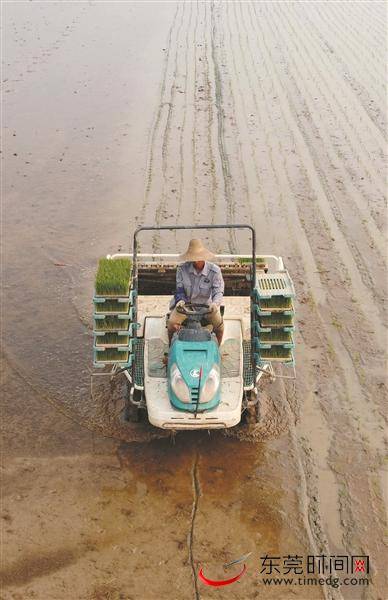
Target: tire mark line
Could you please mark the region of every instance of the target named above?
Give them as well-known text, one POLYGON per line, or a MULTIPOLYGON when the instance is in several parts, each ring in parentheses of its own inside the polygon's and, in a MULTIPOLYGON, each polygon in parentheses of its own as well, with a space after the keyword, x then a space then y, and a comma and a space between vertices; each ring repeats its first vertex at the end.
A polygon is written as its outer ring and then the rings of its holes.
MULTIPOLYGON (((161 225, 162 216, 167 204, 167 180, 168 158, 168 150, 171 128, 171 124, 173 116, 176 91, 176 87, 178 68, 178 41, 182 29, 186 4, 184 3, 177 6, 182 6, 181 17, 179 25, 176 32, 175 45, 174 65, 172 74, 166 122, 162 137, 162 148, 161 152, 162 158, 162 183, 161 198, 158 206, 155 211, 155 221, 157 225, 161 225)), ((156 253, 160 251, 160 232, 154 232, 152 244, 152 250, 156 253)))
POLYGON ((175 26, 179 7, 178 3, 174 14, 167 38, 166 49, 163 71, 160 87, 159 96, 159 100, 155 112, 154 121, 148 136, 147 147, 147 153, 146 176, 143 204, 140 213, 140 222, 144 225, 145 214, 149 201, 149 194, 151 189, 153 172, 154 157, 155 151, 156 137, 160 124, 163 110, 165 105, 163 101, 166 87, 166 81, 171 49, 172 33, 175 26))
MULTIPOLYGON (((219 63, 217 58, 216 45, 216 37, 217 31, 216 24, 214 0, 212 0, 211 7, 211 53, 214 71, 216 110, 217 115, 218 149, 222 167, 224 194, 226 205, 226 209, 227 223, 231 224, 235 223, 235 206, 231 191, 230 182, 231 177, 229 160, 225 149, 224 130, 224 115, 223 102, 222 81, 219 63)), ((237 246, 234 232, 229 231, 229 251, 232 253, 237 253, 237 246)), ((220 40, 220 47, 222 44, 222 40, 220 40)))

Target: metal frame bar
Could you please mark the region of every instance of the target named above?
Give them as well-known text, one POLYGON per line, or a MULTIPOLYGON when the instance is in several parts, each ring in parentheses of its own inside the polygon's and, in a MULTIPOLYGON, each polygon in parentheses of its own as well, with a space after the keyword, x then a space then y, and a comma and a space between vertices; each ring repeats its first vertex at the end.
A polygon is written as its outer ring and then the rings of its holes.
MULTIPOLYGON (((251 300, 251 332, 253 329, 253 315, 252 304, 253 290, 256 284, 256 232, 252 225, 244 224, 224 224, 222 225, 176 225, 154 226, 141 226, 135 230, 133 238, 133 252, 132 265, 133 281, 134 299, 133 304, 135 321, 137 321, 137 306, 138 284, 138 237, 141 232, 146 231, 168 231, 191 230, 205 230, 218 229, 247 230, 251 232, 252 253, 251 257, 252 261, 251 300)), ((254 359, 254 336, 251 335, 251 358, 254 371, 256 366, 254 359)), ((135 366, 133 363, 132 368, 132 379, 134 382, 134 370, 135 366)), ((133 336, 135 339, 137 336, 137 330, 135 330, 133 336)))
POLYGON ((243 224, 233 224, 235 225, 226 224, 224 225, 187 225, 143 226, 140 227, 135 230, 133 240, 133 267, 136 289, 137 292, 137 273, 138 235, 143 231, 164 231, 187 230, 198 230, 221 229, 247 229, 251 232, 252 252, 252 290, 256 282, 256 234, 255 230, 251 225, 243 224))
MULTIPOLYGON (((180 256, 179 254, 165 253, 166 254, 158 253, 153 254, 151 253, 138 253, 137 258, 145 259, 149 259, 153 258, 177 260, 180 256)), ((223 260, 232 260, 238 258, 251 258, 251 254, 215 254, 215 258, 223 260)), ((283 261, 282 257, 273 255, 261 254, 260 255, 261 258, 273 260, 277 265, 277 270, 281 271, 285 270, 283 261)), ((113 259, 127 257, 133 259, 133 253, 116 253, 111 255, 109 253, 107 256, 108 259, 113 259)))

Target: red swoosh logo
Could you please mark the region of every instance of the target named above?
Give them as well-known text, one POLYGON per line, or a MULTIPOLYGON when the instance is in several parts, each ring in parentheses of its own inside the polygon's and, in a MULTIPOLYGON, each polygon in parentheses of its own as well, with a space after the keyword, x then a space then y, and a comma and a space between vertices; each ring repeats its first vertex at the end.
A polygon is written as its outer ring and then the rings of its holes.
POLYGON ((247 569, 246 565, 244 564, 243 568, 240 573, 239 573, 235 576, 233 578, 222 580, 213 580, 209 579, 204 575, 202 567, 200 570, 198 574, 199 579, 201 579, 201 581, 207 585, 217 587, 228 585, 234 582, 239 580, 245 573, 247 569))

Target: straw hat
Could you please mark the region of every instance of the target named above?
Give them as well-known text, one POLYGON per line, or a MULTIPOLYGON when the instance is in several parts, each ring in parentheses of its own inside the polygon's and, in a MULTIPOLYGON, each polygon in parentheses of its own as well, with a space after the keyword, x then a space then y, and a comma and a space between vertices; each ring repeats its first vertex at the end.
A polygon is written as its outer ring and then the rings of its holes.
POLYGON ((211 261, 215 259, 215 255, 206 248, 203 243, 200 239, 192 239, 189 244, 187 251, 179 256, 179 261, 187 262, 206 261, 211 261))

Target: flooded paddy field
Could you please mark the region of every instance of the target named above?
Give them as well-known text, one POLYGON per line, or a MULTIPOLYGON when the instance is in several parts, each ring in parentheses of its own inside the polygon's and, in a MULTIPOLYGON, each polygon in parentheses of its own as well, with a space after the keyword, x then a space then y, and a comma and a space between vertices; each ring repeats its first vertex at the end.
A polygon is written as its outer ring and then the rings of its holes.
MULTIPOLYGON (((384 494, 387 482, 384 466, 386 312, 385 104, 386 6, 378 2, 327 3, 223 2, 14 2, 3 5, 3 230, 4 234, 2 346, 3 400, 3 476, 2 527, 4 543, 0 597, 5 600, 118 600, 203 599, 220 597, 220 591, 206 586, 195 577, 201 565, 208 577, 221 578, 238 573, 239 565, 224 571, 222 565, 252 551, 244 578, 221 591, 223 598, 378 600, 386 597, 384 527, 384 494), (265 390, 263 404, 270 397, 275 421, 255 444, 217 433, 179 433, 175 438, 161 437, 147 427, 140 438, 115 421, 113 402, 97 406, 90 398, 93 281, 98 257, 128 248, 134 229, 141 224, 197 224, 246 222, 256 226, 258 254, 281 254, 294 280, 297 293, 296 381, 265 390), (369 585, 265 585, 262 556, 278 557, 280 577, 288 556, 322 556, 370 557, 369 585)), ((143 236, 142 251, 183 252, 191 233, 143 236)), ((219 252, 250 251, 248 238, 210 232, 203 236, 210 249, 219 252)), ((336 566, 339 579, 347 575, 336 566)))

